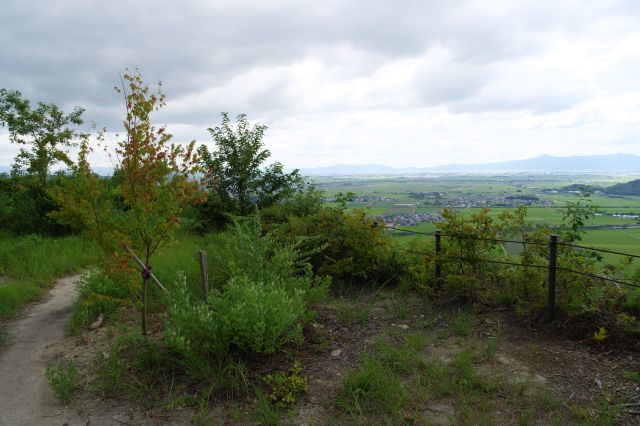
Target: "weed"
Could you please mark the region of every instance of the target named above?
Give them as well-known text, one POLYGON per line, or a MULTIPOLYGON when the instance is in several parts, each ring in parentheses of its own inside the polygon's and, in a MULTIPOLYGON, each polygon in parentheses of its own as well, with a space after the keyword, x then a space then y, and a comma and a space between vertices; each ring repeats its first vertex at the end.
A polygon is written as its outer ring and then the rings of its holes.
POLYGON ((391 301, 393 309, 394 315, 397 319, 403 320, 407 318, 409 314, 410 310, 407 305, 405 300, 399 300, 392 295, 391 301))
POLYGON ((236 401, 238 401, 248 396, 250 389, 250 383, 246 366, 239 361, 229 360, 217 367, 215 374, 215 388, 218 393, 223 393, 226 397, 236 401))
POLYGON ((497 335, 495 336, 491 336, 488 340, 484 348, 482 355, 481 354, 482 359, 486 360, 491 359, 495 355, 498 350, 500 346, 500 339, 497 335))
POLYGON ((640 372, 636 371, 625 371, 623 376, 625 379, 632 380, 638 382, 640 382, 640 372))
POLYGON ((269 374, 264 377, 264 381, 270 386, 270 391, 269 396, 276 405, 283 407, 295 403, 300 395, 308 391, 308 384, 306 379, 300 375, 302 368, 299 362, 295 361, 287 376, 280 373, 269 374))
POLYGON ((79 293, 79 298, 74 307, 74 311, 71 320, 70 327, 72 334, 76 334, 97 319, 101 315, 106 319, 110 318, 120 306, 125 305, 132 304, 131 293, 127 287, 109 278, 102 271, 96 270, 88 274, 84 275, 77 285, 79 293))
POLYGON ((438 318, 438 314, 436 309, 434 305, 427 301, 424 305, 424 313, 420 315, 420 319, 417 324, 418 327, 426 329, 432 328, 437 322, 438 318))
POLYGON ((336 400, 337 406, 355 417, 363 417, 365 413, 382 414, 393 414, 399 411, 406 401, 406 394, 403 385, 393 370, 378 359, 372 356, 366 356, 357 370, 349 374, 343 382, 344 388, 336 400))
POLYGON ((280 409, 271 403, 270 397, 260 390, 256 388, 256 403, 253 410, 253 417, 264 426, 275 426, 279 424, 281 413, 280 409))
POLYGON ((477 320, 476 316, 473 313, 465 311, 461 311, 453 318, 453 325, 454 333, 459 336, 467 336, 471 331, 475 324, 477 320))
POLYGON ((55 367, 50 367, 46 369, 45 374, 49 384, 61 400, 66 404, 70 402, 75 392, 79 388, 80 382, 79 375, 76 366, 71 362, 65 364, 63 363, 55 367))

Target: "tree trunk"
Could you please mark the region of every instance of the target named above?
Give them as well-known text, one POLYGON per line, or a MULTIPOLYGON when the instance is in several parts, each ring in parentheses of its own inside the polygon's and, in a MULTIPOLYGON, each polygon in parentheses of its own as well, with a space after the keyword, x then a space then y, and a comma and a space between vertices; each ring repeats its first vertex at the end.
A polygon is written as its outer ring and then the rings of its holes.
POLYGON ((148 296, 148 286, 150 278, 150 274, 149 273, 151 269, 150 260, 150 248, 151 247, 147 246, 145 254, 145 265, 146 269, 143 273, 142 294, 142 302, 141 323, 142 333, 145 338, 147 335, 147 318, 148 296))

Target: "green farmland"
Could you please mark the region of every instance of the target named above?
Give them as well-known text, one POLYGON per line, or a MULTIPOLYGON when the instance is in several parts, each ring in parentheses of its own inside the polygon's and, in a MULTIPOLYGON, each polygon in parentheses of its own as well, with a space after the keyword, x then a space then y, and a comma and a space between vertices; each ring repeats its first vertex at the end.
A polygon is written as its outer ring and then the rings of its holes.
MULTIPOLYGON (((532 227, 543 226, 554 228, 563 226, 563 214, 567 203, 589 201, 598 208, 598 213, 585 223, 585 234, 582 244, 605 249, 640 255, 640 219, 632 216, 640 216, 640 196, 609 196, 600 192, 583 198, 577 194, 563 191, 564 187, 577 183, 606 186, 633 178, 628 176, 548 175, 532 175, 520 174, 493 176, 469 175, 451 175, 412 177, 356 177, 315 179, 319 187, 324 190, 329 200, 339 192, 355 194, 352 202, 347 203, 347 209, 365 209, 370 216, 384 217, 412 214, 414 208, 397 205, 402 204, 415 204, 415 214, 437 213, 447 206, 470 215, 484 207, 491 208, 490 217, 497 218, 502 212, 513 210, 519 200, 512 201, 507 197, 528 197, 534 200, 528 207, 527 220, 532 227)), ((437 230, 434 223, 418 221, 414 224, 397 226, 402 229, 429 233, 437 230)), ((604 262, 617 263, 623 258, 613 254, 604 254, 604 262)), ((394 233, 403 244, 412 239, 409 234, 394 233)))

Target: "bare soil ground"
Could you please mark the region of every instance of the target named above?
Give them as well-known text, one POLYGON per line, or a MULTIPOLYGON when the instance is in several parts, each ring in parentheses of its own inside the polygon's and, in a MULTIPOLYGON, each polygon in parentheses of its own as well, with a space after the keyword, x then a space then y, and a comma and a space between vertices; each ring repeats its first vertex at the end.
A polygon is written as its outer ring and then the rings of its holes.
POLYGON ((51 345, 64 339, 65 333, 71 313, 71 308, 76 294, 74 285, 80 276, 72 276, 58 280, 46 298, 40 302, 31 304, 24 309, 18 317, 7 325, 8 342, 0 351, 0 425, 24 425, 55 424, 57 418, 64 410, 49 387, 44 374, 45 369, 48 363, 51 345))
MULTIPOLYGON (((80 274, 58 279, 53 287, 41 301, 27 305, 16 318, 5 325, 7 341, 0 350, 0 426, 79 425, 120 425, 127 421, 133 420, 133 424, 139 424, 136 417, 146 420, 145 416, 117 401, 106 401, 92 400, 66 407, 58 399, 49 385, 44 373, 46 368, 55 364, 69 351, 76 347, 76 341, 67 335, 73 304, 77 296, 75 285, 80 278, 80 274)), ((85 354, 86 358, 94 354, 85 354)))

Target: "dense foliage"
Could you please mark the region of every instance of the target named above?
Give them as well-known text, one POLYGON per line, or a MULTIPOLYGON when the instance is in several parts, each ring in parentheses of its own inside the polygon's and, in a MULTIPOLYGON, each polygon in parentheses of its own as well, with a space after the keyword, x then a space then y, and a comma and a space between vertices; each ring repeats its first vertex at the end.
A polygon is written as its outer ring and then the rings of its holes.
POLYGON ((382 282, 392 279, 399 273, 397 253, 392 250, 391 236, 386 232, 382 223, 370 217, 362 210, 347 212, 340 208, 323 208, 314 214, 289 218, 288 222, 279 227, 275 232, 278 237, 285 241, 301 241, 301 245, 309 252, 313 253, 310 260, 316 272, 321 275, 329 275, 337 282, 351 284, 382 282))
POLYGON ((307 303, 322 297, 328 286, 328 280, 316 277, 295 246, 279 243, 268 235, 261 235, 259 223, 255 219, 235 224, 227 233, 230 245, 236 251, 218 258, 216 264, 219 269, 215 280, 217 284, 206 302, 199 300, 190 291, 183 276, 179 277, 170 297, 169 314, 166 332, 167 342, 174 350, 183 355, 186 366, 202 373, 211 372, 212 362, 223 360, 231 349, 257 353, 272 353, 286 343, 298 339, 304 322, 310 318, 306 310, 307 303))

